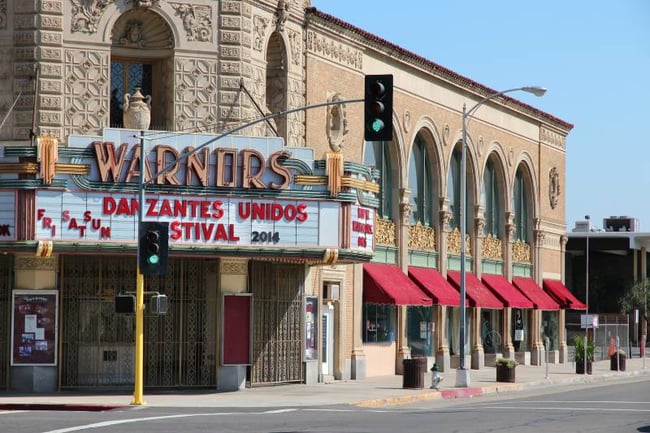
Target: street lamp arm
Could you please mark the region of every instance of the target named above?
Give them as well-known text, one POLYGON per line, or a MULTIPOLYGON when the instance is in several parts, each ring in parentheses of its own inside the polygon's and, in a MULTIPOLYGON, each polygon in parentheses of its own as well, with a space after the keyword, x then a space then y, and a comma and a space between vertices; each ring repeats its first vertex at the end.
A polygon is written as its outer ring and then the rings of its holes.
POLYGON ((494 93, 486 97, 481 100, 468 110, 466 112, 464 115, 465 119, 469 118, 479 107, 488 101, 496 98, 510 92, 519 91, 523 91, 534 94, 536 96, 543 96, 547 89, 543 87, 537 86, 524 86, 522 87, 514 88, 494 93))

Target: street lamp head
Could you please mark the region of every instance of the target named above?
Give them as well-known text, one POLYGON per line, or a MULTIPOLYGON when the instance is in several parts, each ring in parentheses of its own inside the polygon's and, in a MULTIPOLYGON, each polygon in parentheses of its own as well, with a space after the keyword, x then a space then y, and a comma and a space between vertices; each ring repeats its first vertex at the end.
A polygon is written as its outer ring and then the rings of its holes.
POLYGON ((540 97, 544 95, 545 94, 547 90, 545 87, 537 86, 526 86, 521 89, 521 90, 535 95, 536 96, 540 97))
POLYGON ((588 220, 590 219, 590 215, 585 215, 585 219, 588 220))

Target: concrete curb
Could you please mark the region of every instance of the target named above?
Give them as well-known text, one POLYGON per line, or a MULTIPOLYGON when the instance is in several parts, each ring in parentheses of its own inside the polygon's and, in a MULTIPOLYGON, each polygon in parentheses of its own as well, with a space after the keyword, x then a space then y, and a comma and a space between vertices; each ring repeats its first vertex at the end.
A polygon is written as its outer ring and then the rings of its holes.
POLYGON ((580 375, 559 379, 544 379, 535 381, 518 383, 496 383, 492 385, 477 387, 443 389, 438 391, 421 391, 417 394, 378 399, 373 399, 361 401, 354 403, 355 406, 369 408, 387 407, 413 403, 415 402, 442 399, 451 399, 479 397, 484 395, 497 394, 521 391, 529 389, 540 389, 553 386, 569 385, 574 384, 586 384, 607 381, 611 381, 629 377, 644 376, 650 375, 650 370, 635 370, 637 371, 614 372, 595 375, 580 375))

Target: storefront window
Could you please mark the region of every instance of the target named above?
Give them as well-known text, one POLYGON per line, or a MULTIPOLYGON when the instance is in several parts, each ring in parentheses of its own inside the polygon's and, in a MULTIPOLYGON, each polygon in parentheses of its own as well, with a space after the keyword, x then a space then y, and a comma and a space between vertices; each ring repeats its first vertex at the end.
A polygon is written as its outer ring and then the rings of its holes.
POLYGON ((513 342, 514 348, 516 352, 529 350, 528 337, 529 339, 528 330, 528 318, 525 310, 517 309, 513 309, 512 329, 511 336, 513 342))
POLYGON ((542 311, 542 330, 541 328, 542 339, 549 338, 549 346, 546 350, 556 350, 559 348, 558 335, 558 311, 542 311))
POLYGON ((396 333, 395 320, 396 311, 395 306, 391 305, 364 304, 363 313, 363 321, 364 325, 363 342, 385 342, 394 341, 396 333))
POLYGON ((416 306, 408 307, 407 313, 408 329, 408 342, 412 357, 417 355, 429 356, 433 355, 434 340, 433 339, 433 330, 431 318, 432 311, 432 307, 416 306))

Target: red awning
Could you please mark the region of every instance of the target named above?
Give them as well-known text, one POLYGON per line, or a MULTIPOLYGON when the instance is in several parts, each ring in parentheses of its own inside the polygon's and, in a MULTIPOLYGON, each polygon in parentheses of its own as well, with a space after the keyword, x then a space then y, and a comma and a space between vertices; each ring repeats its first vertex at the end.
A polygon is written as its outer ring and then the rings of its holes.
POLYGON ((518 288, 521 292, 533 302, 535 308, 539 310, 547 310, 552 311, 559 310, 560 308, 559 304, 548 295, 532 278, 524 277, 513 277, 513 285, 518 288))
MULTIPOLYGON (((472 273, 466 272, 465 283, 465 291, 471 307, 477 307, 493 309, 503 309, 504 305, 484 284, 472 273)), ((456 289, 460 290, 460 271, 448 271, 448 279, 456 289)))
POLYGON ((547 293, 556 300, 562 309, 586 310, 587 306, 576 298, 564 284, 559 280, 543 279, 543 286, 547 293))
MULTIPOLYGON (((419 287, 419 288, 433 299, 433 304, 449 306, 460 306, 460 295, 458 291, 452 287, 450 283, 442 276, 438 270, 431 268, 414 267, 412 266, 408 268, 408 275, 419 287)), ((468 304, 466 299, 465 303, 468 304)))
POLYGON ((432 306, 432 299, 422 292, 418 286, 414 284, 402 270, 396 266, 387 264, 373 263, 367 263, 363 265, 364 272, 363 289, 363 299, 364 303, 399 305, 421 305, 432 306))
POLYGON ((507 279, 500 275, 492 274, 483 274, 482 279, 486 286, 491 289, 494 293, 503 303, 505 307, 522 308, 533 308, 533 303, 511 284, 507 279))

